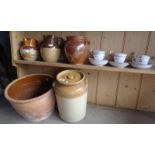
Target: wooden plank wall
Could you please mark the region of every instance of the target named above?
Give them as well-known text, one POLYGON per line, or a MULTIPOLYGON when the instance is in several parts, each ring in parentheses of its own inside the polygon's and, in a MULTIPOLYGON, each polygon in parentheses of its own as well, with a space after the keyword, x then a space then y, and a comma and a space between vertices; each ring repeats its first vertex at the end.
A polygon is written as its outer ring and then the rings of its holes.
MULTIPOLYGON (((89 85, 88 102, 94 104, 102 105, 107 106, 117 107, 142 110, 155 111, 155 76, 151 75, 134 74, 126 73, 122 73, 103 71, 97 71, 83 70, 88 78, 89 85)), ((51 34, 53 33, 64 38, 69 35, 84 35, 88 37, 91 43, 91 50, 96 49, 100 49, 104 50, 108 53, 111 50, 115 52, 119 52, 128 53, 135 52, 139 53, 148 54, 155 57, 155 32, 122 32, 124 31, 118 32, 84 32, 70 32, 12 32, 10 34, 12 46, 12 59, 14 60, 19 59, 19 42, 25 37, 33 37, 40 41, 43 39, 43 35, 51 34)), ((60 69, 48 67, 38 67, 34 66, 28 67, 21 65, 17 67, 18 76, 21 76, 35 72, 42 72, 49 73, 55 75, 60 69)), ((154 65, 155 64, 155 60, 153 60, 154 65)))

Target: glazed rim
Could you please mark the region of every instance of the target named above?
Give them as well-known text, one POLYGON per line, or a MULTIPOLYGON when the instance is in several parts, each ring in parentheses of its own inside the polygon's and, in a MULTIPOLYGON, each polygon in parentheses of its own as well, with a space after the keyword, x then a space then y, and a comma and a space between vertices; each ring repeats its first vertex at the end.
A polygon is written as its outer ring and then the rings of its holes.
POLYGON ((6 87, 4 94, 6 98, 10 101, 15 102, 21 104, 21 101, 23 102, 22 105, 24 103, 31 102, 32 101, 41 99, 42 97, 47 95, 52 89, 53 92, 53 89, 51 85, 51 89, 48 90, 48 91, 37 97, 31 98, 32 99, 20 100, 14 99, 8 95, 8 91, 12 84, 16 83, 18 81, 28 77, 34 76, 41 75, 49 77, 53 79, 53 76, 52 76, 48 74, 40 73, 35 73, 37 74, 32 74, 24 76, 13 81, 6 87))
POLYGON ((69 86, 70 85, 74 85, 78 84, 84 80, 85 76, 83 72, 75 70, 65 70, 57 74, 56 78, 59 83, 67 86, 68 85, 69 86), (65 83, 59 80, 60 76, 68 72, 77 72, 81 75, 81 79, 79 81, 71 83, 65 83))
POLYGON ((88 38, 84 36, 67 36, 67 40, 87 40, 88 38))

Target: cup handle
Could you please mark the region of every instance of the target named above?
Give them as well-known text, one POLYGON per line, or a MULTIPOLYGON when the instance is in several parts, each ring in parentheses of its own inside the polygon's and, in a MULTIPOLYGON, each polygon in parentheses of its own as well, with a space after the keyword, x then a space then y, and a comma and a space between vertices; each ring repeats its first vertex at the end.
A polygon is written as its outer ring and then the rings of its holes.
POLYGON ((135 62, 135 58, 132 58, 132 62, 135 62))

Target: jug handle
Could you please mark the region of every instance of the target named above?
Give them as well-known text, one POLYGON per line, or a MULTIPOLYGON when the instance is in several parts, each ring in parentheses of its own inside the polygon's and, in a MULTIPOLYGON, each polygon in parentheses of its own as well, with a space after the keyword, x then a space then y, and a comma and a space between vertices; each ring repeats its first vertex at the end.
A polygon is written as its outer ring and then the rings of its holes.
POLYGON ((61 46, 64 40, 62 39, 64 38, 58 37, 58 47, 62 47, 61 46))

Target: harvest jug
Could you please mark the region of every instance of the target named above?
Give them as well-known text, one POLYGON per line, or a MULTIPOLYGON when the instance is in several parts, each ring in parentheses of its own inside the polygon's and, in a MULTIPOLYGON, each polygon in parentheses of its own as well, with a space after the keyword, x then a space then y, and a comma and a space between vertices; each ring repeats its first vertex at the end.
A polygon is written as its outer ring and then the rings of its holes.
POLYGON ((63 39, 53 34, 54 35, 50 35, 44 36, 44 39, 42 43, 41 42, 41 47, 40 52, 41 50, 41 56, 44 61, 51 62, 58 62, 60 59, 62 55, 62 53, 63 39))
POLYGON ((32 38, 24 38, 23 43, 22 41, 22 46, 20 48, 20 54, 23 59, 29 61, 34 61, 38 59, 39 57, 38 44, 37 40, 36 40, 32 38))

